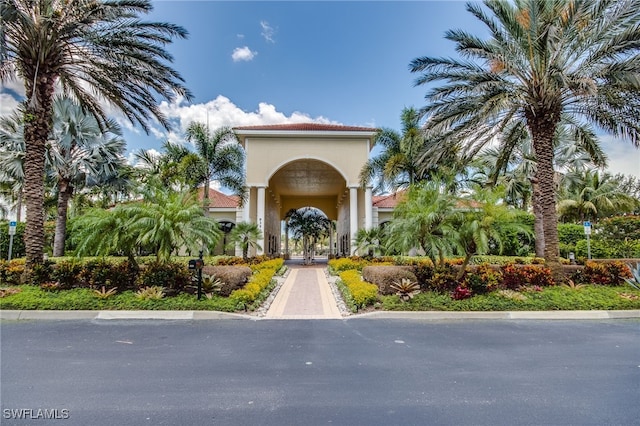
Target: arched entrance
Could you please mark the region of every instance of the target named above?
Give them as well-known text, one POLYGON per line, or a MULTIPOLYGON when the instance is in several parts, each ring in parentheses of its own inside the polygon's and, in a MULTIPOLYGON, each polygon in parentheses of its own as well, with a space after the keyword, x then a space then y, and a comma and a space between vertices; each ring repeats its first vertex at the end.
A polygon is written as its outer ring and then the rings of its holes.
POLYGON ((238 127, 234 129, 246 153, 246 175, 249 195, 242 210, 242 221, 257 223, 264 237, 259 243, 263 250, 257 253, 275 256, 283 255, 282 232, 282 221, 290 210, 308 206, 320 209, 336 224, 336 241, 340 243, 334 245, 338 255, 348 255, 353 253, 353 240, 358 228, 371 228, 373 222, 371 188, 362 189, 359 184, 359 174, 369 155, 376 129, 359 127, 313 124, 238 127))

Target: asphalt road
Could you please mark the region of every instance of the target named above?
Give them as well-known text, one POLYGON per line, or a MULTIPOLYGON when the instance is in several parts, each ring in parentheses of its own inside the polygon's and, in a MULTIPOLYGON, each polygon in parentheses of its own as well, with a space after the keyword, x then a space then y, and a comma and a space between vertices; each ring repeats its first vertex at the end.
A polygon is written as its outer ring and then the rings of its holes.
POLYGON ((352 319, 348 320, 268 321, 227 320, 205 321, 111 320, 75 321, 3 321, 0 326, 1 358, 1 425, 11 425, 369 425, 640 425, 640 320, 572 321, 444 321, 352 319), (49 416, 58 420, 38 418, 49 416))

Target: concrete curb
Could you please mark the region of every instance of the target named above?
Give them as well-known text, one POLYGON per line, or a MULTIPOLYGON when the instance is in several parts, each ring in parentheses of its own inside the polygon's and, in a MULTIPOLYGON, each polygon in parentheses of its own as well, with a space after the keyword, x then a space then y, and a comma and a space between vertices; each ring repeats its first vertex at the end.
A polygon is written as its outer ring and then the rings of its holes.
MULTIPOLYGON (((515 311, 493 312, 472 312, 426 311, 415 312, 399 311, 378 311, 344 317, 343 320, 373 319, 403 319, 426 320, 592 320, 615 319, 640 319, 640 310, 594 310, 592 311, 515 311)), ((267 320, 266 318, 248 315, 215 311, 89 311, 54 311, 32 310, 0 310, 0 320, 102 320, 106 321, 115 320, 218 320, 222 319, 245 320, 267 320)))

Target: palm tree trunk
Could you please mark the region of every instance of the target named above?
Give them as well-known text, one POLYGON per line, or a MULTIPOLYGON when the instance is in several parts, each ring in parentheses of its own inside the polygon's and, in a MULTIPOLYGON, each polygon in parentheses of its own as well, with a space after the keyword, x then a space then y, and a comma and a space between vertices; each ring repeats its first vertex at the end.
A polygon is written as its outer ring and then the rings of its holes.
POLYGON ((553 162, 554 158, 554 149, 553 138, 560 114, 555 114, 551 111, 538 111, 531 117, 527 117, 532 136, 533 146, 536 157, 536 177, 539 187, 539 196, 538 203, 542 212, 544 239, 544 256, 546 264, 555 272, 559 267, 559 244, 557 227, 556 194, 554 177, 555 175, 553 162))
POLYGON ((58 257, 64 256, 65 249, 66 231, 68 204, 73 192, 73 186, 66 180, 61 180, 58 185, 57 214, 54 239, 53 256, 58 257))
POLYGON ((539 201, 540 196, 539 191, 539 185, 536 179, 534 177, 531 181, 533 190, 532 195, 532 203, 534 218, 535 251, 535 257, 544 258, 544 249, 545 245, 544 232, 544 224, 542 210, 539 201))
POLYGON ((52 106, 54 83, 54 77, 41 72, 34 80, 25 78, 27 83, 25 89, 31 96, 26 103, 24 118, 24 130, 25 150, 24 169, 25 173, 24 182, 25 202, 27 210, 26 224, 24 237, 26 257, 25 272, 25 279, 29 278, 35 266, 43 263, 44 233, 44 181, 46 144, 52 125, 52 106))

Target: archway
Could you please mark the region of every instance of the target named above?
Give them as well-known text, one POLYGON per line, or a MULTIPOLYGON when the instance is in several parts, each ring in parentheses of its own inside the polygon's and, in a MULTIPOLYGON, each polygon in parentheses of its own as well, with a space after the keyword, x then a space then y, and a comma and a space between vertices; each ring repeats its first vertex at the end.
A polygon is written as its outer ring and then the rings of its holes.
POLYGON ((246 169, 248 196, 241 213, 243 221, 256 223, 263 233, 263 240, 259 241, 263 253, 272 256, 282 255, 282 223, 288 211, 306 207, 314 207, 324 212, 328 218, 336 224, 336 241, 340 241, 340 254, 350 255, 352 241, 359 228, 373 226, 371 188, 360 188, 359 173, 368 156, 376 129, 346 126, 308 124, 238 127, 234 129, 246 153, 246 169))

